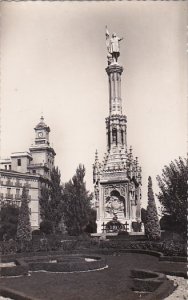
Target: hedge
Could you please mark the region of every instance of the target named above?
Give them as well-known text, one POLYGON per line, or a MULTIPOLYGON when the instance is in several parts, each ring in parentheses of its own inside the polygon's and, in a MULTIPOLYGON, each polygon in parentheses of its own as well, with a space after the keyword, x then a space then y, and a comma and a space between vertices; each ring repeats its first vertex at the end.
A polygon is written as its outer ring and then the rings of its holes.
POLYGON ((133 290, 145 292, 152 292, 156 290, 166 279, 166 276, 163 274, 157 272, 147 271, 149 270, 133 269, 135 270, 131 270, 131 276, 133 279, 133 283, 134 285, 133 290))
POLYGON ((15 260, 16 265, 11 267, 0 267, 0 276, 13 276, 28 275, 29 268, 28 264, 21 260, 17 259, 18 260, 15 260))
POLYGON ((30 259, 31 258, 25 258, 24 260, 29 266, 29 270, 32 271, 39 271, 43 270, 53 272, 67 272, 84 271, 93 270, 103 268, 106 266, 106 261, 104 258, 93 256, 86 257, 89 258, 96 259, 94 260, 89 262, 85 261, 86 256, 47 256, 39 257, 41 256, 37 256, 30 259), (50 260, 54 260, 58 261, 54 263, 50 262, 50 260))

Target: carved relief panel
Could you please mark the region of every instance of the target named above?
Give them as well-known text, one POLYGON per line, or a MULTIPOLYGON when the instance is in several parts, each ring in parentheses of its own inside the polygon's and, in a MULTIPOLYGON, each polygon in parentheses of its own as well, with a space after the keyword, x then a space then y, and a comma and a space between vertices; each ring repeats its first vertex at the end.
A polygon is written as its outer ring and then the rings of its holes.
POLYGON ((104 190, 103 197, 104 217, 107 218, 114 218, 112 217, 122 218, 126 217, 127 194, 127 184, 120 184, 114 185, 116 184, 112 184, 104 187, 103 192, 104 190))

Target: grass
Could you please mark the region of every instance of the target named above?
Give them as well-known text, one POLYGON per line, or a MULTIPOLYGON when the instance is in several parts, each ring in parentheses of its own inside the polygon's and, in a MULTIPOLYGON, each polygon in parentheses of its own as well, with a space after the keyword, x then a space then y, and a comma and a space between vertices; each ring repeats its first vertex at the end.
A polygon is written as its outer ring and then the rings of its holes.
POLYGON ((153 257, 149 255, 141 254, 135 254, 127 253, 120 256, 105 256, 109 267, 110 268, 98 271, 83 273, 58 274, 48 273, 32 273, 31 276, 26 276, 15 278, 0 278, 0 285, 14 289, 16 291, 23 292, 30 296, 35 297, 41 300, 81 300, 85 299, 96 300, 135 300, 140 299, 140 294, 137 294, 131 291, 132 281, 130 277, 130 270, 135 268, 146 269, 156 271, 166 270, 170 268, 171 271, 186 271, 186 264, 182 263, 170 263, 160 262, 157 257, 153 257))

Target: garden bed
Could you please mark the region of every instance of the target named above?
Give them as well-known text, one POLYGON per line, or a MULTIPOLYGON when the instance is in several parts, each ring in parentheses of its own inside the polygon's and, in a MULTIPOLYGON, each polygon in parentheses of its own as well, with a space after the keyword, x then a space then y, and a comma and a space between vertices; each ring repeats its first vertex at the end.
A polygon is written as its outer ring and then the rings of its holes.
POLYGON ((5 263, 4 265, 0 266, 0 276, 15 276, 28 275, 29 268, 28 263, 27 265, 24 261, 17 259, 13 262, 9 263, 5 263))
MULTIPOLYGON (((6 287, 25 293, 29 297, 33 297, 42 300, 49 300, 53 299, 58 300, 63 300, 78 299, 78 294, 80 300, 89 299, 94 300, 99 299, 118 300, 122 299, 135 300, 140 300, 140 295, 145 298, 150 296, 150 300, 159 299, 164 299, 170 292, 171 285, 169 285, 169 281, 165 280, 154 292, 147 296, 142 293, 136 293, 131 290, 132 284, 132 280, 130 277, 130 271, 136 268, 155 271, 161 273, 161 266, 166 268, 166 272, 171 266, 174 270, 178 270, 178 263, 168 263, 160 262, 157 257, 154 256, 136 253, 121 253, 117 254, 114 251, 113 255, 109 255, 105 257, 107 263, 109 267, 101 271, 91 272, 69 273, 43 272, 33 272, 30 277, 26 276, 14 278, 1 278, 0 283, 1 287, 6 287), (155 295, 163 295, 159 298, 155 298, 155 295)), ((98 254, 93 254, 87 253, 83 254, 84 250, 80 256, 87 258, 102 256, 98 254)), ((180 263, 183 269, 184 264, 180 263)), ((54 260, 56 255, 52 255, 54 260)), ((42 259, 41 255, 38 259, 42 259)))
POLYGON ((74 272, 89 271, 94 270, 101 269, 106 267, 106 260, 103 258, 94 256, 84 257, 86 256, 66 255, 53 256, 55 255, 51 256, 37 256, 32 258, 28 258, 20 259, 20 261, 24 262, 29 265, 29 270, 32 271, 38 271, 59 272, 74 272))
POLYGON ((146 270, 138 269, 133 269, 135 270, 131 270, 131 276, 133 279, 133 290, 139 291, 142 292, 153 292, 166 280, 166 276, 163 274, 156 272, 146 270))

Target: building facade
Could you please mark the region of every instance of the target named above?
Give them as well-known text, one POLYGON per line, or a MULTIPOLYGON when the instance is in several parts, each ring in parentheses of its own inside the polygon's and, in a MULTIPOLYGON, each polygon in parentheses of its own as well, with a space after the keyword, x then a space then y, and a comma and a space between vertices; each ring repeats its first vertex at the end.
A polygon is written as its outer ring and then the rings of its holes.
POLYGON ((29 152, 18 152, 12 153, 10 158, 0 160, 0 205, 11 204, 18 206, 21 204, 21 200, 22 190, 25 185, 26 189, 27 187, 30 212, 31 226, 33 230, 39 228, 40 222, 40 208, 39 201, 41 194, 41 189, 43 185, 48 185, 49 183, 51 172, 54 165, 54 159, 56 154, 53 148, 50 146, 49 137, 50 128, 45 124, 43 116, 40 121, 34 129, 35 131, 35 139, 34 144, 30 146, 29 152))
POLYGON ((96 150, 95 161, 93 167, 94 197, 95 206, 97 211, 97 232, 100 233, 105 231, 110 232, 121 230, 125 230, 130 232, 135 230, 133 225, 136 223, 140 223, 141 219, 141 168, 138 163, 138 158, 133 159, 132 148, 127 148, 127 117, 122 112, 121 83, 121 78, 123 71, 123 67, 115 60, 111 59, 106 70, 108 76, 109 90, 109 115, 106 119, 106 133, 107 151, 104 157, 103 163, 100 163, 98 159, 98 154, 96 150))

